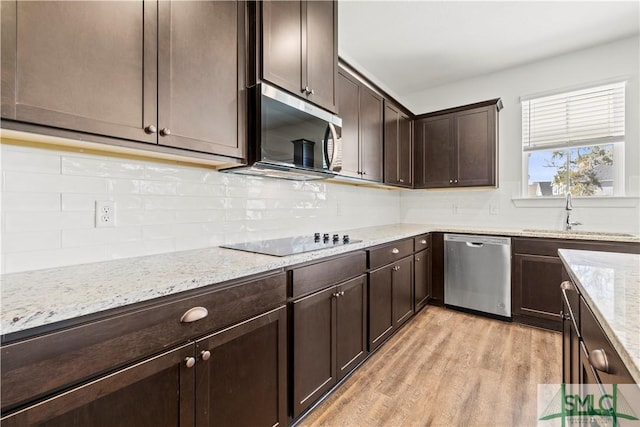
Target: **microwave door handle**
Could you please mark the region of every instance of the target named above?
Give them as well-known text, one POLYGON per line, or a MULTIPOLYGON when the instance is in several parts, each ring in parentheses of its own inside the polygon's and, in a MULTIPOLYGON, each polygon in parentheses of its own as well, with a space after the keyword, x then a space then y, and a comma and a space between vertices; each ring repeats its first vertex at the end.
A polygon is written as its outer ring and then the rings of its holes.
MULTIPOLYGON (((331 160, 329 164, 329 169, 338 173, 341 169, 341 165, 336 165, 336 162, 339 161, 338 154, 339 150, 341 153, 341 145, 342 143, 341 138, 338 138, 337 133, 333 124, 329 122, 328 126, 332 136, 333 142, 333 151, 331 156, 331 160), (335 169, 333 168, 335 164, 335 169)), ((325 143, 325 148, 328 149, 328 139, 325 143)))

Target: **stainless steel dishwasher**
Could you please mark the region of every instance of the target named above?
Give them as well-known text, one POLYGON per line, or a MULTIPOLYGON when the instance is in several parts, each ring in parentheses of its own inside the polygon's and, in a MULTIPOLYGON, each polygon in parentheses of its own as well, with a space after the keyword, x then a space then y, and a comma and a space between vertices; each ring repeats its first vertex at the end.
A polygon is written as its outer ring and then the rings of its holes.
POLYGON ((502 317, 511 317, 511 238, 499 237, 450 234, 445 234, 444 238, 445 254, 444 301, 446 305, 469 309, 502 317))

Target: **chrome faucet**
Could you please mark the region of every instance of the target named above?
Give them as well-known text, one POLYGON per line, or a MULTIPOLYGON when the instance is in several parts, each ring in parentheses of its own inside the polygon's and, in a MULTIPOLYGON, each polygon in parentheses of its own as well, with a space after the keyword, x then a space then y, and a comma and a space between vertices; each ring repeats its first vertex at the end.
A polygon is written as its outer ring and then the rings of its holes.
POLYGON ((565 231, 571 231, 573 226, 582 225, 582 223, 578 222, 572 222, 570 217, 572 209, 573 209, 572 204, 572 196, 570 192, 567 192, 566 197, 566 204, 565 208, 566 214, 565 231))

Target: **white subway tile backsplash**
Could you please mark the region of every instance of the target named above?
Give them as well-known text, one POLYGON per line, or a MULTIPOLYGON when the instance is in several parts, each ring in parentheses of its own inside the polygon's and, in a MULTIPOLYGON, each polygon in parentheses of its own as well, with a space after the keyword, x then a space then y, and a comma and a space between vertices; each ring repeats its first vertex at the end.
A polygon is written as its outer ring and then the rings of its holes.
POLYGON ((3 150, 1 166, 3 170, 8 171, 34 172, 41 174, 59 174, 61 170, 61 160, 59 155, 40 150, 41 151, 31 150, 25 151, 3 150))
POLYGON ((46 211, 59 211, 61 204, 61 195, 58 193, 37 193, 15 192, 2 192, 2 210, 5 212, 16 212, 35 211, 39 212, 46 211))
POLYGON ((227 243, 398 222, 400 218, 400 192, 348 186, 324 182, 300 182, 241 176, 218 172, 208 168, 86 153, 69 149, 61 150, 2 143, 0 147, 2 170, 2 260, 3 273, 206 247, 227 243), (94 228, 95 200, 111 200, 116 202, 116 223, 114 228, 94 228))
POLYGON ((142 240, 142 227, 124 227, 105 228, 75 229, 70 229, 62 230, 61 235, 62 248, 72 247, 99 245, 114 243, 127 242, 142 240))
POLYGON ((144 178, 144 166, 131 161, 116 161, 83 157, 67 156, 63 156, 61 165, 62 169, 62 174, 75 175, 95 176, 102 177, 131 178, 144 178))
POLYGON ((17 232, 6 232, 2 233, 2 238, 0 239, 0 243, 4 252, 16 252, 33 251, 58 248, 61 247, 60 241, 61 241, 59 229, 52 231, 39 231, 17 232))

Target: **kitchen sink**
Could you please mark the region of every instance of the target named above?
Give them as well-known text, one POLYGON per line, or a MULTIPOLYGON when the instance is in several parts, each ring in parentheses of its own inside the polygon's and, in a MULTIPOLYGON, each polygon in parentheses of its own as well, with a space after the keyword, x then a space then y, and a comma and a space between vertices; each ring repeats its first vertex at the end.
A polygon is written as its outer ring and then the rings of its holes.
POLYGON ((545 233, 552 234, 575 235, 586 235, 601 236, 624 237, 637 237, 633 235, 628 233, 605 232, 591 231, 573 230, 569 231, 565 230, 538 229, 537 229, 523 229, 523 232, 545 233))

